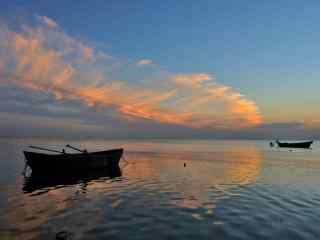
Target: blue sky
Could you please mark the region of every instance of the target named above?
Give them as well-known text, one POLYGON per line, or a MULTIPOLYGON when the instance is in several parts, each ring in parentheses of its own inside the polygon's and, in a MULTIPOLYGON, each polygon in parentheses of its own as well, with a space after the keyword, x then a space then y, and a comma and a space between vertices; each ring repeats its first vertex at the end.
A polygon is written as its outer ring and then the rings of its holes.
MULTIPOLYGON (((109 54, 129 64, 140 59, 150 59, 154 63, 153 67, 142 71, 122 68, 115 76, 128 77, 127 81, 135 81, 146 76, 158 78, 162 71, 171 74, 183 74, 206 73, 214 77, 221 85, 230 87, 255 103, 263 118, 263 124, 271 124, 284 123, 289 124, 302 123, 310 120, 318 122, 320 115, 317 105, 319 101, 318 90, 320 86, 319 79, 319 49, 320 35, 318 24, 320 20, 318 12, 320 5, 319 1, 182 1, 110 1, 80 1, 76 3, 71 1, 0 1, 0 18, 13 29, 25 24, 31 24, 35 15, 48 17, 56 22, 65 34, 86 44, 109 54)), ((159 85, 154 79, 149 87, 156 89, 159 85)))

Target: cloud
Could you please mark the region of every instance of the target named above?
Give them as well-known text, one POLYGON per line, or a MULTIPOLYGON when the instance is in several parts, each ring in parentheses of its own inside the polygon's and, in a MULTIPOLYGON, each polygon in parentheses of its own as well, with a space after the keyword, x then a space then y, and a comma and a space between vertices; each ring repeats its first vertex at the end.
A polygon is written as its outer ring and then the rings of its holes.
POLYGON ((228 86, 216 83, 211 75, 204 73, 194 74, 179 74, 170 76, 169 80, 173 82, 180 90, 180 92, 184 92, 185 97, 180 97, 176 104, 188 111, 193 113, 194 117, 193 125, 198 125, 202 127, 215 127, 219 126, 222 128, 228 127, 237 128, 253 126, 262 123, 262 117, 255 102, 248 100, 245 96, 228 86))
POLYGON ((250 129, 246 129, 246 131, 241 133, 242 136, 249 136, 256 139, 296 139, 319 139, 320 135, 319 127, 318 130, 310 128, 302 122, 274 122, 272 123, 265 123, 261 125, 254 127, 250 129))
POLYGON ((198 73, 194 74, 178 74, 170 76, 169 79, 170 80, 176 84, 183 87, 193 88, 197 88, 202 86, 202 84, 208 81, 213 79, 214 78, 210 75, 206 73, 198 73))
POLYGON ((71 128, 73 130, 97 131, 101 131, 103 128, 100 126, 89 124, 81 120, 72 118, 54 118, 43 116, 36 116, 27 114, 11 113, 2 113, 2 117, 0 123, 1 124, 5 124, 9 125, 9 124, 14 122, 16 124, 29 126, 33 126, 35 128, 39 128, 46 129, 44 128, 61 129, 67 130, 71 128))
POLYGON ((58 25, 55 21, 50 18, 46 16, 37 16, 40 21, 45 24, 50 28, 54 28, 58 26, 58 25))
POLYGON ((82 49, 82 56, 86 59, 93 57, 94 51, 92 48, 85 46, 83 46, 82 49))
POLYGON ((310 129, 320 129, 320 118, 307 118, 309 119, 305 119, 304 122, 304 126, 310 129))
POLYGON ((151 65, 153 63, 152 60, 148 59, 142 59, 136 62, 136 64, 137 66, 141 67, 142 66, 151 65))
MULTIPOLYGON (((53 27, 48 24, 36 26, 26 26, 20 31, 13 31, 4 24, 0 25, 0 64, 1 82, 38 93, 50 95, 60 102, 76 101, 93 108, 101 112, 105 112, 129 122, 144 120, 162 124, 177 125, 190 128, 204 128, 221 129, 230 128, 234 129, 255 126, 262 122, 262 117, 255 103, 229 86, 219 84, 212 75, 206 73, 172 74, 160 75, 155 79, 149 76, 144 76, 146 80, 141 83, 137 81, 132 81, 130 69, 125 63, 119 68, 115 69, 109 66, 117 65, 122 62, 112 57, 105 58, 100 56, 112 56, 108 53, 103 53, 66 34, 59 29, 53 27), (122 76, 125 71, 128 79, 122 78, 114 80, 113 76, 122 76)), ((136 64, 145 65, 152 64, 152 60, 142 59, 136 64)))

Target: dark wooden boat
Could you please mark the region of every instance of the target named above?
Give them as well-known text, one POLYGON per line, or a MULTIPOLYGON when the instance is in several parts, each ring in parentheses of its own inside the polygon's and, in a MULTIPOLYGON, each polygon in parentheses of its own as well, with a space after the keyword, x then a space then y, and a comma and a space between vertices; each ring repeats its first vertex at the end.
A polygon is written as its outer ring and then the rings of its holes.
MULTIPOLYGON (((86 150, 81 153, 68 153, 56 151, 60 154, 48 154, 35 152, 23 151, 26 159, 26 165, 32 169, 32 172, 40 172, 38 173, 47 172, 65 173, 67 172, 72 173, 72 171, 86 171, 94 169, 99 169, 103 168, 114 169, 119 167, 119 162, 121 158, 123 153, 123 148, 118 149, 113 149, 105 151, 93 152, 88 153, 86 150)), ((43 148, 32 147, 42 150, 47 150, 43 148)))
POLYGON ((286 148, 310 148, 310 147, 313 142, 313 141, 296 142, 290 142, 292 143, 285 142, 281 142, 277 140, 276 143, 277 143, 279 147, 286 148))

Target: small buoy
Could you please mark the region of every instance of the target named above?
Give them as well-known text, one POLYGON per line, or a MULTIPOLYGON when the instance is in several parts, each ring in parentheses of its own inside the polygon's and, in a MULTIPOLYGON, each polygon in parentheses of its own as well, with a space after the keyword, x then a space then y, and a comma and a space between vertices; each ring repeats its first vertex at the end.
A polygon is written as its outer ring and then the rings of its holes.
POLYGON ((186 167, 186 163, 184 163, 184 167, 186 167))

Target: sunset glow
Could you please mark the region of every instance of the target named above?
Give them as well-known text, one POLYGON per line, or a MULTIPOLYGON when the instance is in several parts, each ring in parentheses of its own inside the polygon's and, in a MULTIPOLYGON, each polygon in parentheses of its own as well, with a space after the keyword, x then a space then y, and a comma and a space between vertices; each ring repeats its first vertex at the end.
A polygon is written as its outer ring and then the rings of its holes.
MULTIPOLYGON (((10 84, 23 88, 44 92, 53 96, 59 101, 78 100, 92 107, 98 106, 107 108, 111 108, 120 113, 125 117, 140 118, 162 123, 175 124, 193 128, 238 128, 252 126, 262 123, 262 118, 255 103, 230 87, 218 83, 210 74, 204 73, 178 74, 164 74, 162 81, 166 83, 167 87, 157 90, 151 89, 141 86, 136 86, 127 80, 113 80, 104 75, 100 66, 106 64, 100 57, 101 53, 58 30, 55 21, 45 16, 38 17, 42 24, 33 27, 25 26, 21 32, 12 31, 6 25, 2 23, 2 45, 5 53, 1 57, 4 61, 1 66, 3 78, 10 84), (84 79, 88 68, 91 73, 84 79)), ((136 64, 140 67, 151 64, 151 60, 143 59, 136 64)), ((158 83, 154 81, 155 87, 158 83)))
MULTIPOLYGON (((294 80, 298 74, 288 72, 286 78, 292 78, 290 84, 283 76, 284 69, 277 68, 269 69, 273 61, 262 47, 254 56, 255 50, 243 50, 250 47, 250 43, 238 42, 229 38, 224 42, 218 31, 212 35, 200 28, 190 28, 189 31, 199 33, 183 41, 168 25, 168 31, 176 37, 162 33, 172 41, 173 48, 163 46, 165 40, 160 33, 158 41, 150 36, 142 39, 130 38, 121 38, 116 41, 113 34, 109 33, 107 28, 93 33, 87 29, 87 34, 77 24, 73 26, 58 15, 35 11, 27 14, 19 21, 4 17, 0 21, 0 83, 5 99, 10 99, 10 105, 3 106, 0 111, 7 115, 26 114, 19 108, 21 104, 30 106, 30 110, 39 117, 49 117, 53 120, 68 118, 63 112, 76 112, 75 122, 82 118, 84 125, 101 127, 109 125, 110 118, 122 125, 113 127, 124 131, 124 125, 140 129, 148 126, 148 133, 158 133, 164 126, 169 126, 173 129, 188 129, 203 134, 197 130, 208 131, 213 135, 217 129, 221 134, 227 136, 236 131, 248 137, 254 137, 258 134, 273 136, 277 125, 283 126, 281 135, 286 135, 301 123, 304 130, 300 132, 300 137, 310 135, 310 129, 319 129, 319 114, 307 109, 315 107, 317 100, 314 89, 309 87, 318 84, 302 85, 309 78, 300 81, 294 80), (39 108, 44 108, 48 111, 61 109, 61 113, 44 114, 39 108), (232 46, 226 48, 223 43, 228 42, 235 44, 242 44, 243 49, 232 46), (244 52, 232 59, 229 51, 244 52), (301 100, 297 96, 299 87, 305 93, 301 100), (18 92, 23 95, 24 101, 13 98, 18 92), (196 45, 191 42, 202 42, 206 39, 207 49, 200 44, 196 45), (254 67, 265 58, 268 63, 254 67), (84 115, 88 110, 96 116, 84 115), (32 104, 45 99, 46 103, 32 104), (198 58, 206 58, 206 61, 198 62, 198 58), (137 46, 138 50, 130 49, 129 46, 137 46), (154 44, 154 48, 149 48, 149 44, 154 44), (183 45, 186 55, 181 51, 183 45)), ((0 124, 5 130, 11 124, 2 120, 0 124)), ((274 43, 270 51, 283 50, 274 43)), ((230 33, 227 29, 220 29, 221 35, 230 33)), ((185 29, 175 28, 179 32, 186 34, 185 29)), ((179 135, 181 131, 177 130, 172 136, 179 135)), ((233 34, 240 34, 237 29, 233 34)), ((65 124, 72 126, 72 121, 65 124)), ((119 25, 118 31, 122 33, 119 25)))

